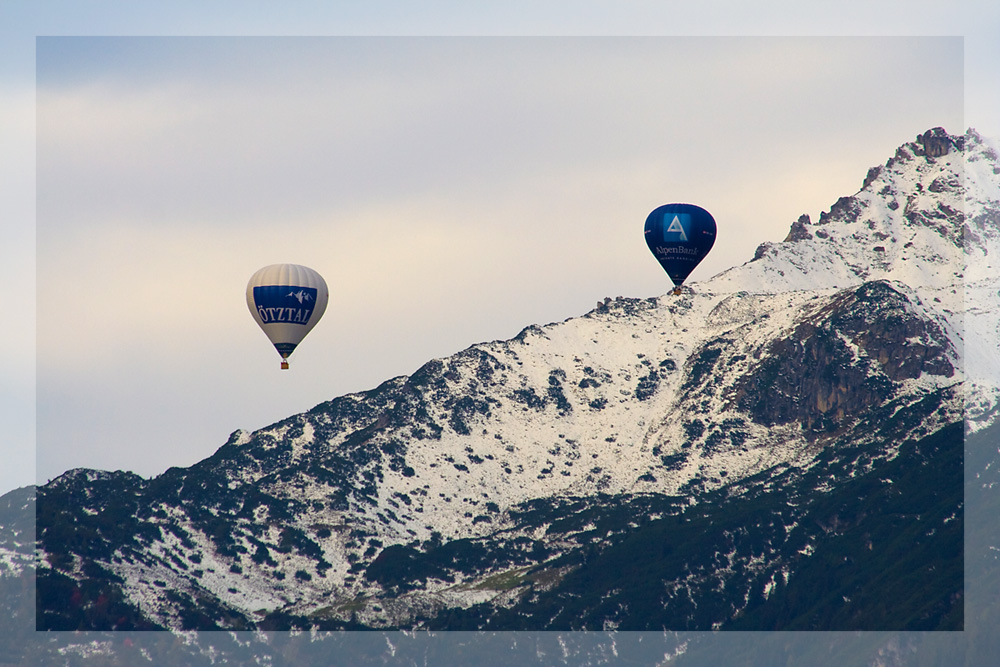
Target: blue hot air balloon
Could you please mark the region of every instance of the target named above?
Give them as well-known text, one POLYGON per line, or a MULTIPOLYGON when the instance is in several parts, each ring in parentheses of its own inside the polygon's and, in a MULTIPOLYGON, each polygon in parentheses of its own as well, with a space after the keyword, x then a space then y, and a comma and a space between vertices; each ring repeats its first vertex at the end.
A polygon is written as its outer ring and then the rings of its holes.
POLYGON ((646 219, 644 232, 647 245, 675 285, 674 293, 679 295, 681 286, 688 276, 713 247, 716 236, 716 222, 708 211, 695 205, 683 203, 673 203, 660 206, 653 210, 646 219))
POLYGON ((280 368, 287 369, 289 356, 306 335, 317 323, 325 311, 329 297, 328 287, 321 275, 308 267, 292 264, 277 264, 262 268, 253 274, 247 285, 246 297, 248 306, 254 319, 277 350, 282 359, 280 368))

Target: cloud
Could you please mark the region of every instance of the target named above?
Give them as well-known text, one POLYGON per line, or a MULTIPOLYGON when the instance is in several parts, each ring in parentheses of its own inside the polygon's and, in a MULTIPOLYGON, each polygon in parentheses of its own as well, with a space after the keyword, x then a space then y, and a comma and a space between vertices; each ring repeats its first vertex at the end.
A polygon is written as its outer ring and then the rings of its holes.
MULTIPOLYGON (((432 188, 449 196, 484 197, 556 174, 574 163, 610 167, 651 156, 704 169, 763 146, 786 148, 779 158, 794 159, 794 149, 825 134, 831 142, 867 126, 857 118, 874 96, 897 113, 911 115, 916 88, 910 80, 918 71, 926 87, 938 91, 961 70, 961 52, 922 42, 876 47, 868 40, 844 39, 518 39, 387 39, 311 40, 207 40, 151 41, 159 59, 147 77, 139 81, 133 67, 97 73, 94 81, 64 78, 39 70, 39 183, 56 189, 41 191, 41 201, 54 206, 58 218, 69 219, 57 206, 74 209, 74 219, 92 212, 102 219, 116 212, 140 224, 209 214, 215 224, 248 225, 321 210, 334 200, 346 208, 364 199, 422 195, 432 188), (942 51, 954 69, 938 72, 942 51), (911 59, 901 63, 891 55, 900 49, 911 59)), ((948 91, 923 102, 926 117, 939 116, 949 103, 948 91)), ((124 40, 134 56, 135 40, 124 40)))

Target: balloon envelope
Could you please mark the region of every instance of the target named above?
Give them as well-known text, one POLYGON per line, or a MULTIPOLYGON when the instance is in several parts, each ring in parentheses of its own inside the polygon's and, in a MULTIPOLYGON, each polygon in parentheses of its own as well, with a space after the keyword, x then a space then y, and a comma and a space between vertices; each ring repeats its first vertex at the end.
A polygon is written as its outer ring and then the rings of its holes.
POLYGON ((680 203, 664 204, 653 210, 646 219, 644 232, 647 245, 675 285, 679 287, 693 270, 708 253, 714 244, 716 236, 716 221, 705 209, 691 204, 680 203))
POLYGON ((325 311, 329 298, 329 291, 323 278, 314 270, 304 266, 292 264, 276 264, 259 269, 249 280, 246 293, 247 303, 254 319, 277 350, 282 359, 282 368, 287 368, 286 359, 320 319, 325 311))

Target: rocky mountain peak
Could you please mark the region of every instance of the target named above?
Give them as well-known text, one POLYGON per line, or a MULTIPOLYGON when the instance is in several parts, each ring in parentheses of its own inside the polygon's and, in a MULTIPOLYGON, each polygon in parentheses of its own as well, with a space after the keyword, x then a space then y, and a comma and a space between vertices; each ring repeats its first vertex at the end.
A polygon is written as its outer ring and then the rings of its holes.
MULTIPOLYGON (((808 214, 803 214, 793 223, 783 243, 807 240, 814 238, 809 229, 812 223, 808 214)), ((766 244, 761 244, 755 253, 754 260, 760 259, 763 254, 766 244)))
POLYGON ((996 144, 970 130, 963 136, 950 135, 941 128, 933 128, 900 147, 892 158, 869 169, 858 192, 839 198, 813 222, 807 214, 795 220, 783 242, 763 242, 748 263, 724 272, 703 283, 711 289, 765 292, 850 285, 877 279, 897 279, 911 285, 933 286, 940 289, 963 280, 968 250, 1000 252, 996 234, 1000 219, 1000 193, 996 144))
POLYGON ((937 127, 917 136, 916 141, 923 149, 925 155, 930 158, 934 158, 941 157, 948 154, 953 149, 962 150, 964 141, 964 137, 960 136, 952 137, 942 127, 937 127))

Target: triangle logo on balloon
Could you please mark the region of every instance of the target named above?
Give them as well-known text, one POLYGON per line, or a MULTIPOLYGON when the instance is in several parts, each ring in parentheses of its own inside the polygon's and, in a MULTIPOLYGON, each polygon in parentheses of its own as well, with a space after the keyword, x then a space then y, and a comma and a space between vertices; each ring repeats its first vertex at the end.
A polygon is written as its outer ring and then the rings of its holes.
POLYGON ((671 233, 675 233, 679 235, 679 240, 685 242, 689 240, 685 228, 681 219, 681 214, 675 214, 669 226, 664 231, 665 240, 671 240, 666 235, 671 233))

